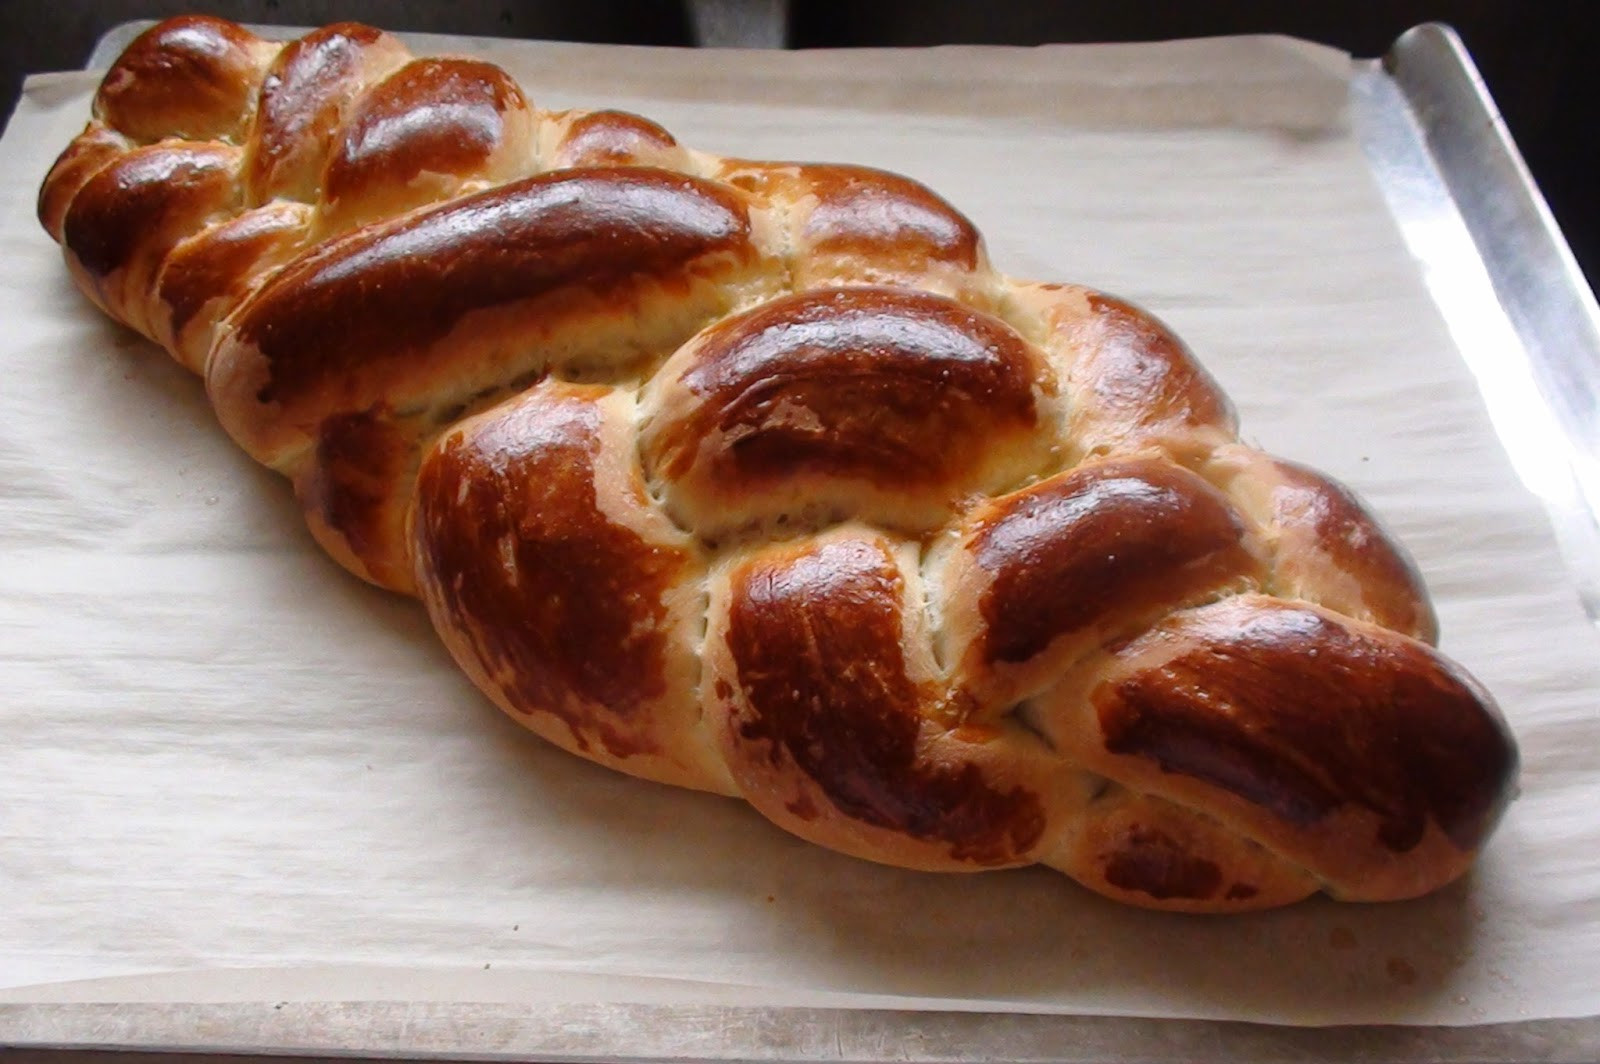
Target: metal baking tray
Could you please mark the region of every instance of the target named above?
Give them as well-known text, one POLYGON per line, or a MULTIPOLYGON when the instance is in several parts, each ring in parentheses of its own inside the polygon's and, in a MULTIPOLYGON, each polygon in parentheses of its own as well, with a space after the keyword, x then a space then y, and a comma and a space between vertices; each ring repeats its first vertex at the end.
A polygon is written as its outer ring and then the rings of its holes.
MULTIPOLYGON (((1600 1016, 1465 1027, 1284 1027, 1226 1022, 954 1012, 611 1004, 518 1005, 414 1002, 264 1003, 238 1004, 0 1005, 0 1055, 21 1061, 126 1060, 129 1053, 186 1052, 195 1060, 378 1058, 382 1059, 624 1061, 1136 1061, 1180 1059, 1208 1064, 1339 1059, 1417 1062, 1595 1061, 1600 1058, 1600 1016)), ((1352 82, 1352 116, 1370 167, 1461 353, 1480 381, 1498 431, 1509 452, 1540 469, 1538 484, 1587 613, 1600 624, 1600 309, 1459 38, 1444 25, 1426 24, 1404 33, 1382 59, 1358 62, 1352 82), (1523 428, 1531 417, 1559 428, 1565 448, 1529 454, 1523 428), (1535 388, 1499 389, 1508 373, 1535 388)), ((88 65, 105 66, 148 22, 123 24, 102 39, 88 65)), ((472 39, 416 36, 414 47, 471 51, 472 39)))

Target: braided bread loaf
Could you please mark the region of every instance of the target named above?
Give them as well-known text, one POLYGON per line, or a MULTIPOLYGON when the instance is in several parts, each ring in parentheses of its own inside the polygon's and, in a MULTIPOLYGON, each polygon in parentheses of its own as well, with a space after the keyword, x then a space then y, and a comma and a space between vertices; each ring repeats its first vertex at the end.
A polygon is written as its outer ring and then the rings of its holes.
POLYGON ((993 271, 971 222, 919 183, 864 167, 746 162, 686 150, 663 128, 632 114, 537 111, 501 69, 469 59, 413 59, 395 38, 362 25, 336 24, 283 46, 216 19, 182 17, 140 36, 104 78, 90 123, 46 177, 38 209, 80 288, 203 378, 222 426, 253 457, 291 479, 315 539, 345 568, 376 585, 421 597, 442 639, 474 683, 520 722, 566 750, 644 778, 743 797, 782 828, 848 854, 923 870, 974 870, 1044 862, 1110 898, 1163 909, 1225 912, 1281 905, 1320 890, 1357 901, 1414 897, 1462 874, 1500 815, 1516 776, 1516 749, 1490 697, 1431 646, 1435 622, 1414 568, 1351 494, 1318 474, 1239 444, 1231 405, 1178 339, 1139 308, 1086 288, 1014 281, 993 271))

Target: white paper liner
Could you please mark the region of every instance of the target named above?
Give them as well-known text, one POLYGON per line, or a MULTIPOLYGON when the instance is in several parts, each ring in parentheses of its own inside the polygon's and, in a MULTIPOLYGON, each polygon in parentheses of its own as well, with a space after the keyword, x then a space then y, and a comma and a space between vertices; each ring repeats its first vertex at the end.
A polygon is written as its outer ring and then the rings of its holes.
POLYGON ((993 261, 1013 276, 1093 284, 1150 306, 1186 338, 1237 401, 1248 439, 1354 485, 1417 557, 1437 599, 1446 649, 1497 694, 1523 745, 1523 794, 1469 880, 1417 903, 1352 907, 1321 900, 1255 917, 1208 919, 1154 914, 1105 903, 1048 870, 938 877, 856 862, 789 838, 737 803, 629 780, 550 749, 493 710, 455 670, 414 603, 359 585, 313 547, 285 485, 237 452, 213 422, 198 383, 152 347, 102 319, 72 287, 32 208, 40 178, 86 117, 93 76, 31 78, 0 149, 0 676, 0 1001, 429 1000, 690 1000, 1103 1013, 1310 1023, 1471 1023, 1600 1013, 1600 640, 1584 621, 1540 507, 1514 477, 1473 384, 1409 261, 1345 120, 1346 58, 1292 41, 1252 38, 1172 45, 769 54, 506 44, 493 51, 543 106, 629 107, 653 116, 692 146, 731 155, 863 162, 915 175, 964 209, 985 233, 993 261))

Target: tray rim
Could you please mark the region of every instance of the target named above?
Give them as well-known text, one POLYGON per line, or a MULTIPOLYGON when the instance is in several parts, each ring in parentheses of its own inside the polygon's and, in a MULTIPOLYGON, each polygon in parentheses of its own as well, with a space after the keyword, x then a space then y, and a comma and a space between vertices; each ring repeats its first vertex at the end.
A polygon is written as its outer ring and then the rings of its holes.
POLYGON ((1402 236, 1424 273, 1441 275, 1448 298, 1430 284, 1430 292, 1478 383, 1502 444, 1520 467, 1526 486, 1543 503, 1582 606, 1590 621, 1600 627, 1600 419, 1600 305, 1458 34, 1446 24, 1424 23, 1405 31, 1366 79, 1352 83, 1352 100, 1364 149, 1402 236), (1532 387, 1518 402, 1498 392, 1503 375, 1532 387), (1510 342, 1502 345, 1480 332, 1490 318, 1510 342), (1549 420, 1554 433, 1529 432, 1527 418, 1549 420), (1384 109, 1385 95, 1402 103, 1404 110, 1384 109), (1469 263, 1458 260, 1458 250, 1474 256, 1469 263))
POLYGON ((1600 1018, 1559 1019, 1460 1027, 1401 1026, 1297 1027, 1210 1020, 1151 1019, 1119 1016, 607 1003, 500 1004, 494 1003, 353 1002, 148 1005, 0 1005, 0 1046, 29 1047, 42 1060, 83 1064, 136 1052, 184 1053, 201 1064, 257 1058, 296 1061, 343 1059, 476 1061, 531 1060, 631 1064, 686 1064, 690 1062, 938 1062, 944 1064, 999 1060, 1025 1064, 1181 1060, 1202 1064, 1293 1064, 1322 1059, 1477 1064, 1506 1061, 1570 1064, 1593 1060, 1600 1043, 1600 1018), (35 1036, 19 1040, 6 1031, 31 1026, 35 1036))

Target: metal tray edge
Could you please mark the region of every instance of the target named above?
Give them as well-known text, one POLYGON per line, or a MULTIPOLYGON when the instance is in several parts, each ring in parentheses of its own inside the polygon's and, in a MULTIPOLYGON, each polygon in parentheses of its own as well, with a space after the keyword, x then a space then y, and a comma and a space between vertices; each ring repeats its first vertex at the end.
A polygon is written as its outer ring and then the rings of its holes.
POLYGON ((1496 430, 1526 485, 1543 501, 1587 615, 1600 625, 1600 307, 1461 40, 1449 26, 1428 22, 1404 33, 1385 57, 1355 79, 1353 101, 1359 135, 1402 233, 1467 363, 1477 378, 1496 430))
POLYGON ((501 1004, 352 1002, 179 1005, 0 1006, 0 1046, 33 1046, 51 1061, 92 1061, 130 1049, 203 1053, 202 1060, 258 1053, 281 1059, 315 1059, 322 1056, 447 1060, 556 1060, 582 1062, 793 1061, 862 1062, 895 1061, 962 1062, 976 1060, 1091 1062, 1095 1061, 1296 1062, 1319 1059, 1401 1060, 1460 1064, 1485 1061, 1574 1062, 1593 1060, 1600 1045, 1600 1020, 1548 1020, 1470 1027, 1281 1027, 1233 1022, 1083 1016, 831 1009, 564 1003, 533 1007, 501 1004))

